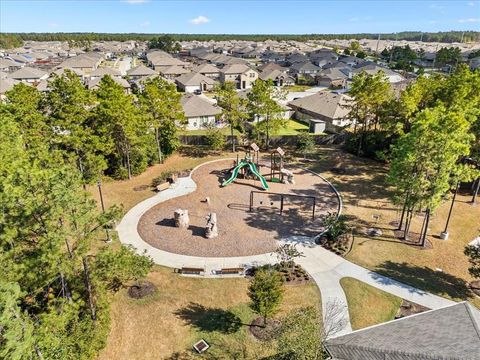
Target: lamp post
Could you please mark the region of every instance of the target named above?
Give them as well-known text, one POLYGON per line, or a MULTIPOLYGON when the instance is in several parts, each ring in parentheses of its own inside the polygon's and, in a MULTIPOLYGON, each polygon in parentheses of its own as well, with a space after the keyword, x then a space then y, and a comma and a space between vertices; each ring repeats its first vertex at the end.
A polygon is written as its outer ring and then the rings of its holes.
POLYGON ((448 229, 448 227, 451 216, 455 201, 459 186, 460 182, 457 182, 452 200, 448 215, 447 220, 445 226, 445 228, 443 232, 441 232, 440 237, 443 240, 447 240, 449 236, 448 229))
MULTIPOLYGON (((99 192, 100 200, 101 204, 102 212, 105 213, 105 207, 103 198, 102 189, 101 184, 102 186, 101 179, 100 177, 99 180, 98 179, 97 184, 99 192)), ((105 228, 106 236, 107 240, 105 241, 108 243, 112 241, 110 237, 108 228, 105 228)))

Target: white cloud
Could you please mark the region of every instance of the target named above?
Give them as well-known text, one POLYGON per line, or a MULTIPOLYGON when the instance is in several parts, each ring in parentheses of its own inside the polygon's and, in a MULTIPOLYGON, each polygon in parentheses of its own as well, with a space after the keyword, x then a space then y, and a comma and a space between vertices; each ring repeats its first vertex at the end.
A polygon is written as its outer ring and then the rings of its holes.
POLYGON ((151 24, 150 23, 149 21, 145 21, 139 24, 141 27, 147 27, 151 24))
POLYGON ((467 18, 465 19, 459 19, 458 22, 461 23, 473 23, 480 22, 480 18, 467 18))
POLYGON ((121 1, 129 4, 139 4, 146 3, 150 0, 123 0, 121 1))
POLYGON ((195 18, 190 20, 189 22, 194 25, 198 25, 203 24, 210 22, 210 19, 204 16, 201 15, 195 18))
POLYGON ((469 4, 467 5, 471 6, 475 6, 476 5, 475 2, 472 1, 467 3, 469 4))

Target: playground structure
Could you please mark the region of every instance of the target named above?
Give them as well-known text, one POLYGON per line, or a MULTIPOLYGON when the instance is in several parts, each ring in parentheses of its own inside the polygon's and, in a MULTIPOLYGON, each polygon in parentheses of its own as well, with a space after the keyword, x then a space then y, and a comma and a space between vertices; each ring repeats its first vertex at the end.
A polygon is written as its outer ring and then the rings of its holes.
MULTIPOLYGON (((315 211, 317 200, 316 196, 305 195, 301 195, 286 193, 276 193, 272 192, 266 193, 258 191, 251 191, 250 196, 249 211, 253 213, 254 207, 255 194, 262 194, 261 196, 267 195, 272 199, 268 200, 272 208, 274 204, 273 198, 275 197, 280 198, 279 214, 283 215, 284 210, 285 200, 291 198, 300 200, 300 205, 305 205, 307 198, 311 205, 311 220, 313 221, 315 218, 315 211)), ((264 205, 262 200, 259 205, 264 205)))
POLYGON ((283 182, 283 175, 282 170, 284 167, 284 158, 285 152, 279 146, 275 151, 271 152, 270 156, 271 160, 270 173, 270 181, 273 182, 283 182))
POLYGON ((230 169, 231 176, 226 180, 222 183, 222 187, 224 187, 231 183, 241 174, 243 178, 247 179, 251 176, 259 179, 261 183, 264 190, 268 190, 269 186, 265 178, 260 174, 259 155, 259 148, 254 142, 248 147, 246 147, 246 152, 245 156, 243 160, 239 161, 237 156, 237 160, 234 164, 234 168, 230 169), (253 149, 253 155, 251 154, 253 149))

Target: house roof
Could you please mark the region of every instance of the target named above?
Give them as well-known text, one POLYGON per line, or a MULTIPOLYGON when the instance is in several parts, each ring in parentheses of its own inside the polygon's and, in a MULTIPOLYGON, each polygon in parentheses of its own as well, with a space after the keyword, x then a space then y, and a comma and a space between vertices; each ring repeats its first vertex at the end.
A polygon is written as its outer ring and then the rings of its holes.
POLYGON ((322 78, 327 78, 331 80, 346 79, 348 78, 348 72, 344 71, 341 71, 344 69, 336 68, 331 68, 323 70, 322 71, 319 75, 322 78))
POLYGON ((4 94, 4 93, 13 89, 14 85, 18 83, 16 80, 8 78, 0 78, 0 94, 4 94))
MULTIPOLYGON (((98 77, 100 78, 90 79, 87 83, 87 88, 90 89, 97 89, 99 86, 100 82, 102 78, 98 77)), ((116 83, 120 85, 125 89, 126 89, 130 88, 130 84, 124 79, 120 77, 112 77, 112 80, 116 83)))
POLYGON ((60 67, 79 68, 95 68, 99 64, 103 57, 103 55, 96 53, 87 53, 69 58, 60 64, 60 67))
POLYGON ((256 68, 260 71, 263 72, 274 70, 281 70, 285 71, 288 69, 275 63, 266 63, 264 64, 263 64, 256 68))
POLYGON ((321 69, 321 68, 309 62, 305 62, 301 63, 299 62, 292 65, 291 68, 292 69, 296 71, 320 71, 321 69))
POLYGON ((26 67, 24 67, 10 74, 9 77, 12 79, 22 80, 23 79, 40 79, 46 75, 48 74, 46 72, 36 68, 26 67))
POLYGON ((220 71, 225 74, 242 74, 252 69, 243 64, 231 64, 233 65, 228 65, 221 69, 220 71))
POLYGON ((218 107, 212 104, 208 101, 199 96, 192 94, 184 94, 181 99, 181 103, 186 117, 212 116, 216 115, 221 114, 222 110, 218 107))
POLYGON ((0 58, 0 68, 13 67, 19 67, 23 65, 18 63, 10 59, 0 58))
POLYGON ((194 72, 192 72, 180 76, 175 79, 177 83, 181 84, 185 86, 194 85, 200 85, 201 83, 205 83, 209 85, 213 85, 217 82, 216 81, 202 74, 194 72))
POLYGON ((153 58, 151 61, 155 67, 169 66, 176 65, 181 66, 185 66, 189 64, 176 58, 170 57, 161 57, 159 58, 153 58))
POLYGON ((70 68, 66 67, 62 68, 60 68, 52 72, 55 74, 59 76, 62 76, 65 72, 65 70, 69 70, 76 74, 77 75, 81 77, 83 76, 83 72, 79 69, 70 68))
POLYGON ((286 73, 286 71, 279 70, 277 69, 272 69, 274 70, 267 71, 263 71, 259 76, 260 79, 265 81, 268 80, 275 80, 280 77, 283 77, 283 79, 290 78, 294 81, 294 79, 286 73))
POLYGON ((294 108, 307 111, 314 114, 318 114, 320 116, 332 119, 340 119, 346 116, 349 111, 345 106, 350 98, 346 95, 333 93, 328 91, 320 91, 318 93, 291 101, 287 104, 294 108))
POLYGON ((164 75, 177 75, 186 74, 190 72, 190 70, 189 70, 177 65, 173 65, 160 70, 159 71, 160 73, 164 75))
POLYGON ((351 333, 326 340, 325 346, 334 359, 347 359, 351 360, 376 359, 409 360, 469 360, 478 359, 480 352, 480 311, 467 302, 462 302, 443 308, 429 311, 359 330, 351 333))
POLYGON ((96 69, 89 75, 92 77, 102 77, 105 75, 109 75, 113 77, 116 76, 121 76, 120 70, 119 72, 118 70, 108 67, 100 67, 96 69))
POLYGON ((137 66, 133 68, 132 68, 127 71, 127 75, 132 76, 147 76, 156 74, 156 73, 153 69, 149 68, 142 64, 141 64, 137 66))
POLYGON ((203 74, 218 74, 220 71, 220 69, 213 65, 208 63, 204 63, 204 64, 199 65, 196 67, 194 69, 195 72, 203 74))

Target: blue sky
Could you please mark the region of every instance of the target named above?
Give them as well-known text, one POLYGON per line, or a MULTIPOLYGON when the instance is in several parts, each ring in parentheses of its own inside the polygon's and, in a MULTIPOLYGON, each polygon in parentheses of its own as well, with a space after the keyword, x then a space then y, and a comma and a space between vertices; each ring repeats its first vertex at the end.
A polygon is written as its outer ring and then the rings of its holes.
POLYGON ((233 1, 224 0, 210 1, 195 0, 185 1, 146 0, 110 0, 46 1, 0 0, 0 32, 122 32, 163 33, 224 33, 247 34, 258 33, 277 34, 328 33, 393 32, 409 30, 430 31, 469 30, 480 30, 480 0, 434 1, 416 1, 412 0, 394 1, 357 1, 349 0, 323 1, 309 0, 289 1, 285 0, 269 1, 255 0, 233 1))

